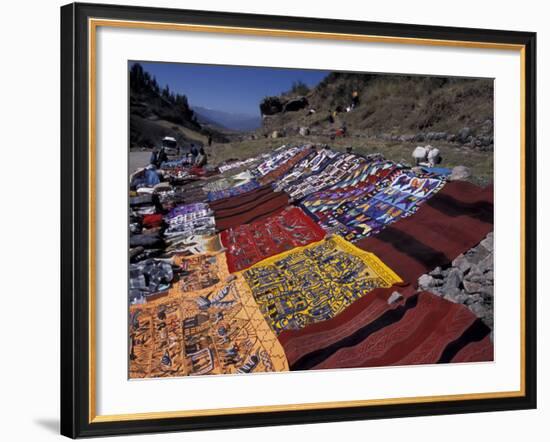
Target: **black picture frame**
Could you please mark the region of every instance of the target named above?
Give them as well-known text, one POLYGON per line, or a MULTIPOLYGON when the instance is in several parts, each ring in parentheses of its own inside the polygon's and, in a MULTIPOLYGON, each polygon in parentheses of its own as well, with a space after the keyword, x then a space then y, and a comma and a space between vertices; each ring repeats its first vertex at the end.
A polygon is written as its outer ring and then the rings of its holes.
POLYGON ((72 438, 110 435, 293 424, 493 411, 536 408, 536 110, 536 33, 495 30, 304 18, 111 5, 81 4, 75 3, 61 7, 61 434, 72 438), (89 212, 90 190, 88 175, 90 161, 88 149, 89 131, 89 85, 88 81, 89 55, 89 17, 122 20, 300 31, 319 33, 333 33, 520 45, 524 47, 524 108, 525 182, 524 219, 525 245, 523 289, 525 293, 524 312, 524 396, 349 407, 340 407, 311 410, 279 411, 192 417, 174 417, 96 422, 90 420, 90 322, 89 291, 90 273, 89 212))

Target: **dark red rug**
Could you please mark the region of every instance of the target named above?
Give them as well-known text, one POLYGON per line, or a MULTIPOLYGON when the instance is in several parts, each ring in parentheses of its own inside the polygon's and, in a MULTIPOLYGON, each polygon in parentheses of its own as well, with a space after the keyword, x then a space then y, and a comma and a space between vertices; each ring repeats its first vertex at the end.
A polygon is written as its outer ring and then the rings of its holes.
POLYGON ((453 303, 428 292, 418 292, 392 303, 388 302, 391 292, 401 289, 394 287, 387 289, 377 289, 355 302, 339 315, 326 321, 314 324, 300 330, 289 330, 281 332, 279 339, 285 351, 291 370, 328 369, 463 362, 493 361, 493 346, 489 336, 491 330, 464 305, 453 303))
POLYGON ((422 205, 414 215, 400 220, 389 226, 377 235, 358 241, 355 245, 376 255, 399 275, 404 281, 414 284, 421 275, 432 270, 438 266, 445 266, 458 256, 478 244, 493 228, 493 189, 491 185, 484 189, 467 182, 455 181, 449 183, 433 197, 422 205))
POLYGON ((216 227, 219 232, 227 229, 232 228, 264 218, 282 209, 288 205, 289 199, 285 192, 274 192, 270 190, 269 192, 262 194, 251 200, 243 203, 220 209, 218 208, 214 209, 214 216, 216 220, 216 227))

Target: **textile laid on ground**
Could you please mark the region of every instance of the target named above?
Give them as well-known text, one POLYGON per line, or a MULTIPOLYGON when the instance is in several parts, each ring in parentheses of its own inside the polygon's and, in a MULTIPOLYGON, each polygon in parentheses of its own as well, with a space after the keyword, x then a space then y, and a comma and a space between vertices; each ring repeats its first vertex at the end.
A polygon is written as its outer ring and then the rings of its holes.
POLYGON ((252 201, 256 200, 264 195, 272 192, 271 186, 267 185, 242 194, 221 199, 214 201, 209 202, 209 207, 213 210, 219 210, 232 208, 252 201))
POLYGON ((129 269, 129 298, 131 303, 140 303, 145 302, 147 296, 160 292, 168 290, 173 277, 173 272, 171 263, 165 260, 152 259, 148 259, 135 264, 130 264, 129 269))
POLYGON ((324 231, 299 208, 295 207, 288 207, 281 211, 260 220, 223 231, 220 235, 222 244, 226 249, 226 255, 229 269, 231 273, 245 269, 264 259, 300 246, 304 246, 313 242, 320 241, 325 235, 324 231))
POLYGON ((365 158, 352 154, 341 154, 336 156, 318 173, 295 181, 284 189, 292 200, 299 200, 315 192, 335 184, 346 177, 346 175, 354 171, 366 162, 365 158))
POLYGON ((280 210, 288 205, 288 197, 285 193, 279 192, 274 192, 270 190, 266 192, 262 190, 257 198, 251 199, 249 194, 242 200, 247 202, 240 204, 238 198, 233 201, 226 200, 226 208, 221 209, 213 207, 215 219, 216 228, 220 231, 246 224, 270 215, 280 210))
POLYGON ((187 237, 197 235, 213 235, 215 232, 215 222, 213 213, 207 205, 203 203, 193 203, 174 208, 165 218, 168 227, 165 232, 165 236, 169 238, 180 237, 187 237))
POLYGON ((408 282, 416 282, 419 277, 438 266, 445 266, 458 256, 478 244, 493 228, 493 192, 492 185, 484 189, 464 181, 454 181, 449 183, 432 198, 421 206, 414 216, 399 220, 378 234, 360 241, 356 245, 378 256, 408 282))
POLYGON ((254 179, 244 184, 239 185, 221 190, 213 191, 208 192, 208 201, 214 201, 226 198, 240 195, 251 191, 260 187, 260 184, 254 179))
POLYGON ((301 201, 300 205, 317 220, 320 225, 328 232, 338 234, 346 238, 352 239, 353 235, 347 236, 353 229, 347 227, 341 220, 346 219, 349 211, 354 208, 357 202, 364 201, 389 184, 392 177, 401 170, 400 166, 390 161, 373 161, 362 165, 353 172, 347 175, 345 179, 327 189, 313 193, 301 201))
MULTIPOLYGON (((324 216, 323 210, 318 210, 319 215, 315 214, 325 229, 342 235, 348 240, 354 242, 371 235, 379 232, 388 225, 405 216, 409 216, 417 210, 419 205, 435 194, 445 183, 444 179, 434 178, 421 178, 411 172, 402 173, 388 185, 372 195, 367 194, 354 200, 343 201, 333 213, 329 212, 329 216, 324 216)), ((315 201, 313 201, 312 210, 315 210, 315 201)))
POLYGON ((296 155, 301 152, 305 150, 310 150, 309 147, 303 146, 296 146, 288 148, 286 146, 282 146, 282 147, 278 149, 264 161, 258 165, 254 172, 259 177, 265 176, 271 172, 274 171, 280 166, 288 161, 296 155))
POLYGON ((168 296, 143 305, 130 306, 130 335, 129 376, 134 378, 281 371, 288 371, 288 365, 282 347, 259 311, 249 289, 240 276, 228 276, 223 253, 182 259, 180 263, 189 275, 193 275, 191 284, 183 277, 173 286, 168 296))
POLYGON ((252 163, 259 161, 258 157, 254 157, 246 160, 238 161, 231 161, 221 165, 218 168, 219 172, 222 173, 238 168, 240 168, 244 166, 252 166, 252 163))
POLYGON ((302 328, 310 324, 326 320, 338 314, 355 301, 377 287, 388 287, 401 281, 397 275, 373 254, 362 251, 338 236, 331 236, 321 241, 280 254, 262 261, 243 272, 261 311, 274 332, 278 334, 285 330, 302 328))
POLYGON ((175 254, 186 255, 193 255, 210 252, 216 252, 221 251, 222 247, 220 240, 219 235, 192 235, 190 236, 177 236, 171 239, 166 239, 167 246, 165 250, 165 255, 170 256, 175 254))
POLYGON ((272 183, 282 177, 291 170, 296 165, 306 158, 312 155, 313 151, 309 146, 298 151, 295 155, 279 165, 268 173, 258 179, 259 183, 263 185, 272 183))
POLYGON ((291 171, 280 178, 274 185, 274 190, 279 191, 285 190, 287 186, 292 184, 299 179, 304 179, 309 176, 320 172, 338 153, 329 149, 322 149, 313 155, 308 156, 296 165, 291 171))
POLYGON ((285 331, 278 336, 285 350, 291 370, 348 368, 439 363, 488 361, 493 360, 493 347, 490 337, 490 329, 465 306, 453 303, 428 292, 421 292, 394 302, 387 301, 394 289, 378 289, 357 301, 335 318, 298 330, 285 331))

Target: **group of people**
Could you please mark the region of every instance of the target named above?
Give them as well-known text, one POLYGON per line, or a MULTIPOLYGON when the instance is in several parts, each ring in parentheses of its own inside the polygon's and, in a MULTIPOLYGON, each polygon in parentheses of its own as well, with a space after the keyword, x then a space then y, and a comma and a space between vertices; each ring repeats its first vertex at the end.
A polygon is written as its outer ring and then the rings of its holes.
MULTIPOLYGON (((207 155, 203 146, 197 147, 192 143, 191 146, 186 156, 186 162, 189 166, 204 167, 207 163, 207 155)), ((157 168, 161 168, 162 164, 168 161, 168 156, 164 147, 159 148, 154 150, 151 154, 150 160, 150 164, 154 165, 157 168)))
MULTIPOLYGON (((152 187, 160 183, 164 179, 163 164, 169 162, 166 146, 162 146, 153 150, 150 157, 148 165, 135 171, 130 177, 130 186, 132 190, 144 186, 152 187)), ((192 143, 186 155, 182 155, 182 159, 181 164, 191 168, 196 167, 201 168, 207 165, 208 159, 206 152, 203 146, 197 147, 192 143)), ((211 145, 211 138, 209 138, 209 145, 211 145)))

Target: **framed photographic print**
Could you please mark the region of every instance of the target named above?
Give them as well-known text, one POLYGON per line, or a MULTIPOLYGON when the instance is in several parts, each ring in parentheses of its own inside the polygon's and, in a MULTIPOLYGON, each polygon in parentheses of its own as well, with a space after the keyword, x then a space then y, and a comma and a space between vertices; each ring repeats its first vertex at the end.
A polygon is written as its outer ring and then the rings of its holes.
POLYGON ((71 4, 61 8, 61 196, 62 200, 61 263, 61 433, 73 437, 304 423, 535 408, 536 404, 536 246, 535 33, 88 4, 71 4))

